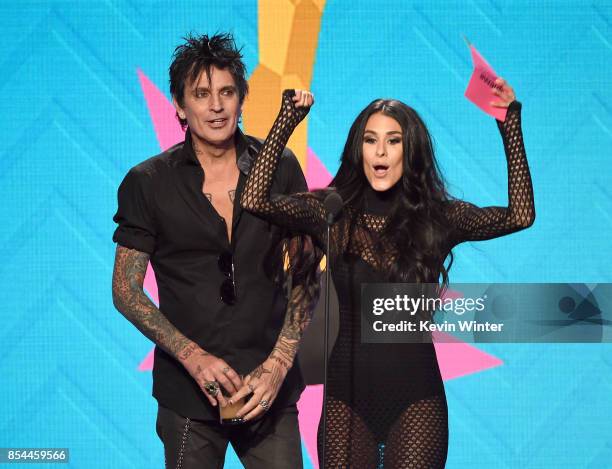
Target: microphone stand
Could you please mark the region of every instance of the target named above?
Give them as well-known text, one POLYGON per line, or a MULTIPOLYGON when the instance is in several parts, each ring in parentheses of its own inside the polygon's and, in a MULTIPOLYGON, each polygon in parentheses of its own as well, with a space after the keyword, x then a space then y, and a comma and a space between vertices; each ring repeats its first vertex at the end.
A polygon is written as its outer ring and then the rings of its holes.
POLYGON ((333 217, 328 215, 327 222, 326 257, 325 287, 326 291, 325 296, 325 304, 324 315, 325 319, 324 332, 324 369, 323 410, 322 414, 323 422, 323 436, 322 455, 321 460, 324 466, 320 469, 325 469, 325 453, 327 425, 326 426, 327 408, 326 402, 327 394, 327 380, 328 374, 327 370, 328 362, 329 323, 330 295, 330 272, 331 268, 330 255, 330 244, 331 226, 333 217))
POLYGON ((320 459, 324 467, 318 469, 325 469, 325 446, 327 431, 327 398, 328 364, 329 334, 330 299, 331 257, 330 249, 331 231, 331 227, 334 221, 341 211, 343 203, 340 195, 336 192, 331 192, 325 199, 323 204, 326 212, 326 220, 327 230, 326 247, 325 298, 325 309, 324 314, 325 318, 324 337, 324 355, 323 410, 322 414, 323 422, 322 430, 323 436, 323 440, 322 453, 320 459))

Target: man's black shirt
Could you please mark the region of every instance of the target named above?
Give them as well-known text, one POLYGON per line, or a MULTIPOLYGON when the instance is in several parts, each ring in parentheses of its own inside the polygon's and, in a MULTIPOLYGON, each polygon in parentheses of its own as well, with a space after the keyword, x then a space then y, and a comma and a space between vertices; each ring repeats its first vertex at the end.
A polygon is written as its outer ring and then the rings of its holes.
MULTIPOLYGON (((283 325, 287 303, 282 287, 265 266, 283 236, 281 229, 241 209, 239 201, 251 164, 261 143, 237 130, 236 137, 237 164, 240 170, 234 205, 231 246, 228 239, 225 223, 202 191, 204 172, 194 153, 189 130, 185 141, 133 167, 125 177, 118 190, 118 210, 113 219, 118 225, 112 240, 125 247, 148 253, 157 281, 160 310, 179 331, 207 351, 225 360, 238 374, 245 375, 268 358, 283 325), (218 265, 219 255, 227 250, 233 253, 236 302, 229 306, 220 299, 220 286, 227 278, 218 265)), ((212 407, 194 380, 180 363, 160 348, 155 347, 153 376, 153 395, 159 403, 184 416, 199 419, 218 419, 218 411, 212 407)), ((297 159, 288 149, 283 156, 271 192, 284 194, 307 191, 307 186, 297 159)), ((303 383, 297 360, 287 376, 274 405, 279 407, 296 402, 303 388, 303 383)), ((275 261, 279 270, 282 261, 280 254, 275 261)))

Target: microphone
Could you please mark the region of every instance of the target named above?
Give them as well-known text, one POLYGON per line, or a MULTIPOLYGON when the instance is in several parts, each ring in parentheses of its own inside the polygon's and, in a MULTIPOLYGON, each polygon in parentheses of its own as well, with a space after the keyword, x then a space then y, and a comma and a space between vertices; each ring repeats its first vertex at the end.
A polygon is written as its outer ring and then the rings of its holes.
POLYGON ((341 197, 338 193, 334 191, 327 195, 323 203, 326 214, 327 224, 330 225, 336 220, 338 216, 341 212, 343 208, 343 201, 341 197))

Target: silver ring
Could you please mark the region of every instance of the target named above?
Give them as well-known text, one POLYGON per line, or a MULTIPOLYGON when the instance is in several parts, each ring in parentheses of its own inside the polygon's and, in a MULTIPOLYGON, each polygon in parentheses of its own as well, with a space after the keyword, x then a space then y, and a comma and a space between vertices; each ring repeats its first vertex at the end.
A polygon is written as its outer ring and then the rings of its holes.
POLYGON ((261 400, 259 403, 259 404, 264 410, 268 410, 269 406, 269 404, 267 400, 261 400))
POLYGON ((219 383, 215 381, 206 381, 203 386, 206 392, 213 397, 216 397, 220 390, 219 383))
POLYGON ((222 369, 222 373, 226 374, 226 373, 230 371, 230 368, 227 366, 222 369))
POLYGON ((250 383, 247 385, 249 389, 251 392, 252 394, 255 391, 253 386, 250 383))

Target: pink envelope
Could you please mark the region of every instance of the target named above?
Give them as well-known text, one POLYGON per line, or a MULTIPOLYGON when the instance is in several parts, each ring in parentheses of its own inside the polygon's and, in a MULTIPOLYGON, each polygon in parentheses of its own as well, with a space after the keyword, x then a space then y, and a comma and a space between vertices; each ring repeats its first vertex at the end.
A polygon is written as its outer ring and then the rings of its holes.
POLYGON ((498 76, 493 69, 476 49, 473 45, 469 44, 474 68, 473 72, 464 95, 483 111, 501 121, 505 121, 507 110, 506 108, 493 107, 489 103, 498 99, 491 91, 493 87, 500 87, 494 83, 498 76))

